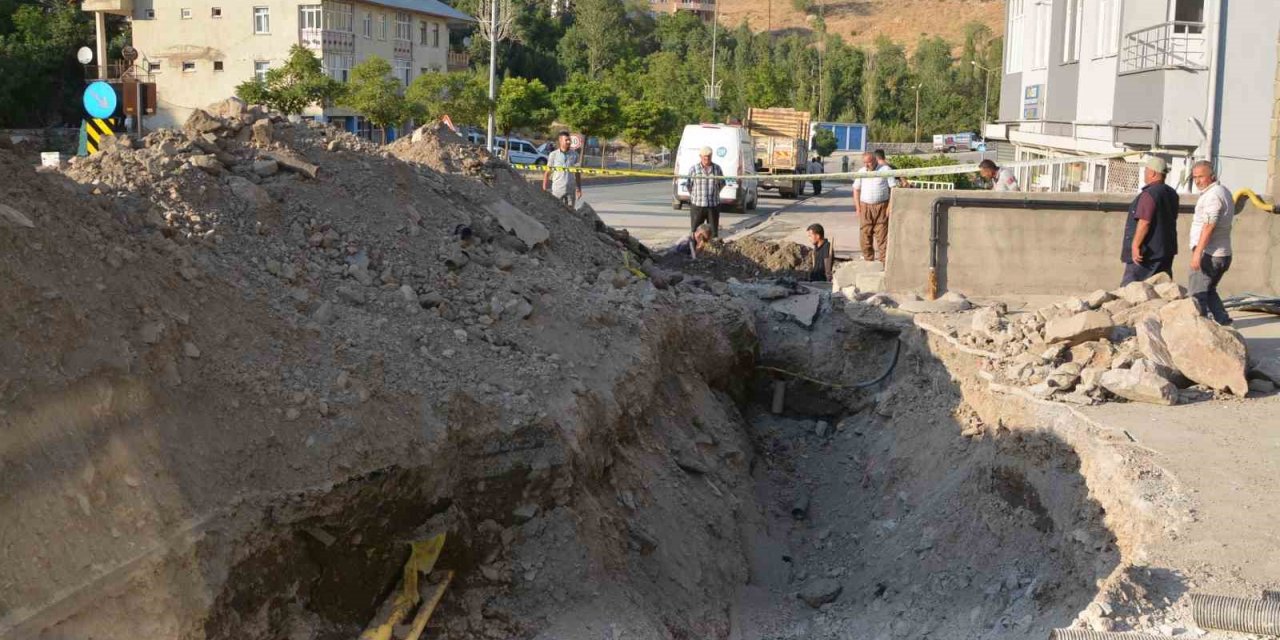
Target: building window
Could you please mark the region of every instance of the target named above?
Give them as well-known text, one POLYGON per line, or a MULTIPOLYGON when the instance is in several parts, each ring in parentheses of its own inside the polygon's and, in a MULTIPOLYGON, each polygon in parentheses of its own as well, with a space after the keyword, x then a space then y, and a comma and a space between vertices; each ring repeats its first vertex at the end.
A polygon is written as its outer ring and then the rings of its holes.
POLYGON ((1095 57, 1104 57, 1117 55, 1119 35, 1119 16, 1121 0, 1099 0, 1098 11, 1098 21, 1095 44, 1095 57))
POLYGON ((196 69, 196 65, 194 61, 184 61, 182 64, 182 71, 185 73, 194 72, 196 69))
POLYGON ((1035 3, 1035 26, 1032 68, 1034 70, 1047 68, 1048 64, 1052 19, 1052 5, 1051 0, 1035 3))
POLYGON ((1062 63, 1073 63, 1078 62, 1080 57, 1081 33, 1083 10, 1082 6, 1083 0, 1066 0, 1066 17, 1064 25, 1063 56, 1062 63))
POLYGON ((373 22, 371 12, 365 12, 362 21, 362 35, 366 38, 372 38, 373 28, 373 22))
POLYGON ((384 14, 379 16, 379 23, 378 38, 383 41, 387 40, 388 32, 388 24, 389 24, 387 15, 384 14))
POLYGON ((432 47, 436 48, 440 48, 440 31, 441 31, 439 23, 432 23, 432 47))
POLYGON ((255 34, 270 34, 270 19, 268 7, 253 7, 253 25, 255 34))
POLYGON ((428 24, 425 20, 420 22, 420 45, 427 46, 429 42, 428 37, 428 24))
POLYGON ((152 7, 144 10, 145 19, 155 19, 155 11, 152 7))
POLYGON ((353 18, 354 12, 351 4, 340 2, 325 2, 323 14, 324 29, 346 33, 353 33, 353 18))
POLYGON ((1006 73, 1018 73, 1022 71, 1025 55, 1024 49, 1025 31, 1025 24, 1024 20, 1026 0, 1008 0, 1008 34, 1006 40, 1008 44, 1006 52, 1006 73))
POLYGON ((411 21, 408 13, 396 13, 396 28, 395 35, 397 41, 411 41, 411 21))
POLYGON ((147 69, 149 73, 154 73, 160 71, 162 65, 158 62, 150 61, 147 64, 147 69))
POLYGON ((222 11, 220 7, 211 7, 211 17, 217 19, 222 18, 222 11))
POLYGON ((322 18, 321 5, 299 5, 299 25, 301 29, 320 29, 322 26, 322 18))
POLYGON ((216 72, 220 72, 224 70, 224 64, 222 60, 213 61, 213 70, 216 72))
POLYGON ((261 82, 265 82, 267 78, 267 73, 270 67, 270 61, 254 61, 254 76, 257 81, 261 82))
POLYGON ((411 81, 411 61, 398 58, 394 60, 394 76, 399 80, 407 87, 411 81))
POLYGON ((192 18, 192 10, 189 8, 180 8, 180 18, 184 20, 188 20, 192 18))
POLYGON ((344 83, 349 82, 350 78, 350 73, 353 63, 353 56, 341 54, 325 54, 324 59, 324 64, 325 72, 332 78, 344 83))

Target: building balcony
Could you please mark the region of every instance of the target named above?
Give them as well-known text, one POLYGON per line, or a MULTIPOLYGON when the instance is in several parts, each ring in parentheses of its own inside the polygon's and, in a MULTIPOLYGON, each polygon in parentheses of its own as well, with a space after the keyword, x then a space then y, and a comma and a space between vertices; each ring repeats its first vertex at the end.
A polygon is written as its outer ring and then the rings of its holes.
POLYGON ((1126 34, 1123 39, 1118 70, 1119 76, 1151 71, 1176 69, 1194 71, 1201 71, 1207 69, 1208 53, 1204 24, 1199 22, 1172 21, 1156 25, 1126 34))
POLYGON ((465 71, 469 69, 470 65, 470 60, 469 53, 458 51, 448 51, 447 56, 446 67, 448 72, 465 71))
POLYGON ((671 7, 677 11, 709 12, 708 13, 714 12, 716 8, 716 4, 714 0, 672 0, 671 7))
POLYGON ((133 0, 84 0, 81 4, 81 10, 88 12, 102 12, 123 15, 132 15, 134 8, 134 4, 133 0))
POLYGON ((393 53, 396 58, 405 59, 413 59, 412 50, 413 48, 411 40, 397 40, 399 39, 393 41, 393 53))
POLYGON ((326 29, 310 28, 300 29, 299 44, 313 51, 327 53, 354 53, 354 33, 326 29))

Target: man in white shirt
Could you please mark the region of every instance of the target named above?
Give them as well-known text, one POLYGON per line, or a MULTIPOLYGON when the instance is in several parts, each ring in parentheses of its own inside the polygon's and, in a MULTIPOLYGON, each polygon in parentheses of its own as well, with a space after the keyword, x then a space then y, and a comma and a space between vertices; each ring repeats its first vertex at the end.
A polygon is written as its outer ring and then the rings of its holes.
POLYGON ((575 207, 576 201, 581 198, 581 173, 572 173, 573 187, 570 191, 570 175, 569 171, 554 169, 576 167, 579 161, 577 152, 571 150, 571 139, 569 133, 561 131, 557 137, 558 148, 549 153, 543 180, 542 189, 547 192, 549 186, 551 193, 571 209, 575 207))
POLYGON ((1196 300, 1201 312, 1222 325, 1230 325, 1232 321, 1223 304, 1217 289, 1218 285, 1230 266, 1232 261, 1231 232, 1235 209, 1231 192, 1218 181, 1211 163, 1207 161, 1199 161, 1192 166, 1192 180, 1201 192, 1195 206, 1195 211, 1190 231, 1190 246, 1192 250, 1188 288, 1190 296, 1196 300))
POLYGON ((979 165, 979 172, 983 179, 989 184, 992 191, 1001 192, 1020 191, 1020 187, 1014 174, 1010 169, 1000 167, 990 159, 983 159, 979 165))
MULTIPOLYGON (((824 169, 822 161, 816 156, 807 164, 807 172, 812 175, 816 175, 824 173, 824 169)), ((815 196, 821 194, 822 190, 822 183, 821 179, 815 179, 811 181, 815 196)))
MULTIPOLYGON (((877 260, 885 262, 888 236, 889 205, 892 178, 866 177, 854 181, 854 203, 859 218, 862 256, 864 260, 872 261, 877 260)), ((887 164, 879 165, 874 153, 863 153, 864 172, 887 172, 893 170, 887 164)))

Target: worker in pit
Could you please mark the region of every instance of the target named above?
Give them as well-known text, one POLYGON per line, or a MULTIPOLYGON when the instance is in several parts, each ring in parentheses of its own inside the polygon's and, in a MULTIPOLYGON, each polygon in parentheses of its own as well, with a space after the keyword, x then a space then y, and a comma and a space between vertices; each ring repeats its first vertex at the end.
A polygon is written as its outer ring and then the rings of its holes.
POLYGON ((808 280, 815 282, 829 282, 832 278, 834 263, 834 252, 831 242, 825 238, 825 230, 821 224, 815 223, 808 226, 806 232, 812 248, 808 271, 808 280))
POLYGON ((700 225, 690 234, 684 237, 679 241, 672 248, 667 251, 667 255, 680 256, 686 256, 691 259, 697 259, 699 253, 705 248, 712 238, 712 228, 706 223, 700 225))
POLYGON ((989 189, 996 192, 1006 192, 1021 191, 1017 179, 1012 170, 1000 167, 990 159, 983 159, 979 165, 979 173, 984 181, 991 185, 989 189))

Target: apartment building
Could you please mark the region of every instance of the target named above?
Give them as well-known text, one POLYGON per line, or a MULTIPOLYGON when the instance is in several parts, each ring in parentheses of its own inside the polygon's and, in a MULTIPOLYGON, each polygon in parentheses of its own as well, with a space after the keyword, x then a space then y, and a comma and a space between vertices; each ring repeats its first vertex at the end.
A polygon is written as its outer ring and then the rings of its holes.
POLYGON ((681 12, 686 12, 694 14, 706 23, 710 23, 716 17, 716 0, 650 0, 650 11, 655 14, 666 13, 674 14, 681 12))
MULTIPOLYGON (((346 83, 353 67, 372 57, 382 57, 391 63, 396 77, 406 85, 417 75, 467 66, 466 55, 449 51, 449 29, 475 20, 438 0, 358 0, 354 1, 278 0, 93 0, 84 4, 84 9, 132 16, 133 46, 139 51, 137 66, 157 83, 157 116, 147 122, 150 127, 180 125, 193 110, 233 95, 237 85, 253 76, 264 77, 269 69, 284 62, 292 45, 301 44, 318 54, 328 75, 346 83)), ((333 107, 323 110, 315 107, 305 116, 337 120, 353 132, 367 132, 368 127, 356 113, 333 107)))
MULTIPOLYGON (((1276 151, 1273 123, 1277 94, 1277 54, 1280 38, 1280 0, 1007 0, 1005 53, 999 121, 986 127, 987 138, 1013 143, 1000 146, 1003 161, 1155 150, 1172 156, 1170 182, 1189 190, 1189 165, 1197 159, 1214 158, 1225 184, 1269 194, 1276 151)), ((1128 192, 1141 188, 1139 164, 1112 159, 1021 170, 1021 183, 1035 190, 1128 192)))

